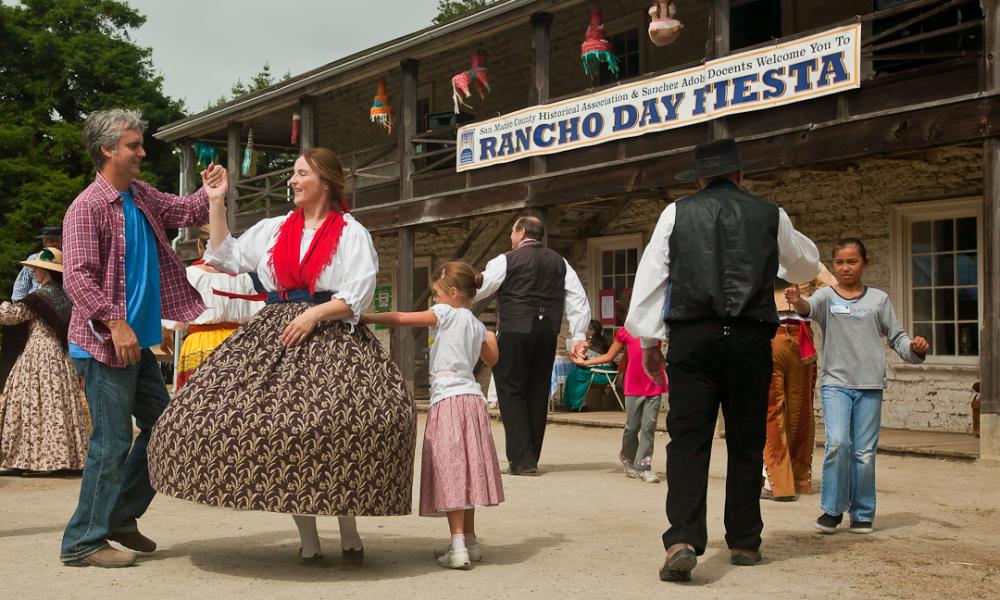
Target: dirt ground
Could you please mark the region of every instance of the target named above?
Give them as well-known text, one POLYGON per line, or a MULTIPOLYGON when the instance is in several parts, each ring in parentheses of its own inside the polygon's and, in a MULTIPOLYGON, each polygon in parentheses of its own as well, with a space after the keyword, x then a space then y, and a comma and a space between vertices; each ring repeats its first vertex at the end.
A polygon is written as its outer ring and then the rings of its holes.
MULTIPOLYGON (((469 572, 440 569, 430 556, 433 548, 447 543, 447 525, 440 519, 409 517, 360 519, 359 527, 366 542, 366 566, 358 571, 341 567, 335 519, 321 519, 320 528, 329 564, 318 567, 301 566, 296 556, 299 541, 289 516, 215 509, 158 496, 139 526, 162 548, 128 569, 66 568, 57 559, 63 525, 75 507, 79 478, 0 476, 0 596, 7 598, 171 598, 518 598, 643 598, 681 594, 686 598, 996 598, 1000 587, 1000 465, 887 455, 879 456, 877 533, 867 536, 845 533, 827 537, 814 532, 811 523, 819 513, 817 494, 790 504, 764 503, 764 562, 754 567, 732 567, 723 540, 725 449, 722 439, 715 443, 709 491, 709 546, 689 584, 663 583, 656 576, 663 559, 665 483, 654 485, 625 478, 615 460, 620 430, 551 425, 539 477, 504 477, 507 503, 479 512, 478 527, 485 559, 469 572)), ((662 478, 666 437, 660 434, 654 459, 662 478)), ((493 432, 502 457, 502 429, 496 423, 493 432)))

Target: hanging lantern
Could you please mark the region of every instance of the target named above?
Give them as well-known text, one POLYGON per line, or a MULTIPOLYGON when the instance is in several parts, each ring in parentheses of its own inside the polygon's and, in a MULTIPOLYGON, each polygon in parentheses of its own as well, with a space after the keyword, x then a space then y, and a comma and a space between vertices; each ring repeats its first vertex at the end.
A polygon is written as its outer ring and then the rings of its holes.
POLYGON ((452 77, 454 112, 460 114, 460 105, 473 108, 463 101, 463 97, 467 100, 471 95, 471 88, 474 84, 481 99, 491 90, 488 80, 486 65, 487 52, 478 48, 471 56, 471 68, 452 77))
POLYGON ((215 163, 217 158, 217 148, 204 142, 198 141, 193 144, 193 150, 195 154, 197 167, 203 170, 215 163))
POLYGON ((296 112, 292 114, 291 135, 290 143, 293 145, 299 145, 299 140, 301 124, 301 118, 299 113, 296 112))
POLYGON ((387 129, 389 136, 392 132, 393 122, 393 109, 389 105, 389 101, 384 80, 379 80, 377 86, 377 92, 370 110, 370 121, 382 127, 387 129))
POLYGON ((252 177, 256 175, 257 160, 258 154, 253 148, 253 128, 249 129, 247 144, 244 150, 243 159, 241 163, 241 174, 245 177, 252 177))
POLYGON ((620 69, 620 63, 611 50, 611 45, 602 22, 601 9, 597 6, 593 6, 591 13, 590 24, 586 30, 585 39, 581 47, 581 58, 585 74, 593 81, 598 75, 600 63, 605 64, 611 73, 617 75, 620 69))
POLYGON ((680 21, 675 18, 677 10, 674 0, 654 0, 649 12, 652 19, 648 29, 648 35, 653 44, 659 47, 667 46, 678 38, 684 26, 680 21))

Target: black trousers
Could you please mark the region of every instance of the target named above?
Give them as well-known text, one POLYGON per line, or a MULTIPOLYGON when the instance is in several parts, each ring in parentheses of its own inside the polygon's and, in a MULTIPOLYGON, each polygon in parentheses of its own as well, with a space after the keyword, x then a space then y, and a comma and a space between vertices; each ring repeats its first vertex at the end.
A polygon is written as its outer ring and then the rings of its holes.
POLYGON ((547 418, 547 405, 557 340, 551 321, 548 317, 532 319, 532 333, 519 333, 501 332, 498 338, 499 359, 493 370, 502 421, 504 425, 507 457, 511 467, 515 469, 537 466, 542 448, 547 418))
POLYGON ((776 327, 755 321, 736 319, 671 323, 667 370, 670 392, 667 426, 670 438, 667 448, 667 493, 666 512, 671 527, 662 535, 665 549, 676 543, 690 543, 701 556, 707 543, 706 502, 710 458, 717 415, 721 405, 725 421, 728 459, 724 518, 727 544, 731 548, 757 550, 761 543, 762 524, 759 502, 768 399, 772 368, 771 341, 776 327))

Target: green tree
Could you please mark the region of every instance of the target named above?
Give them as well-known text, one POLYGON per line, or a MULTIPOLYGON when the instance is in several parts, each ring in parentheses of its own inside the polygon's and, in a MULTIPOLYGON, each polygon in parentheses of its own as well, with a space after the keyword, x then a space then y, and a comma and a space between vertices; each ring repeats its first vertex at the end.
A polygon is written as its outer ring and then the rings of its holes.
POLYGON ((477 10, 497 1, 495 0, 438 0, 438 12, 432 22, 437 25, 441 25, 454 20, 470 12, 477 10))
MULTIPOLYGON (((183 117, 184 106, 162 94, 162 80, 153 69, 150 49, 136 46, 128 32, 142 25, 146 19, 124 2, 114 0, 20 0, 18 4, 0 3, 0 297, 8 296, 19 266, 16 262, 38 248, 34 236, 42 225, 60 223, 68 205, 93 178, 93 166, 81 143, 82 122, 94 110, 116 107, 136 108, 142 110, 152 129, 183 117)), ((164 190, 175 190, 178 166, 169 146, 147 136, 143 178, 164 190)))
POLYGON ((277 79, 272 72, 269 62, 265 62, 260 71, 251 77, 248 83, 244 83, 242 79, 238 79, 231 87, 231 97, 228 98, 224 95, 220 96, 214 103, 210 103, 207 108, 212 109, 250 93, 258 91, 270 86, 277 82, 283 81, 291 78, 291 72, 287 71, 280 79, 277 79))

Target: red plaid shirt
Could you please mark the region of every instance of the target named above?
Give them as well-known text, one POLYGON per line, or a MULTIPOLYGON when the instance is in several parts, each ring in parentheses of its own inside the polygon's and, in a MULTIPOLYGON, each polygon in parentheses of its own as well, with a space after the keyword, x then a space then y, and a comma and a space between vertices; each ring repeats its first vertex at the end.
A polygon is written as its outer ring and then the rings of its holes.
MULTIPOLYGON (((125 367, 118 358, 108 328, 101 322, 126 319, 125 254, 125 225, 122 199, 118 191, 98 173, 95 181, 76 198, 67 211, 63 224, 64 288, 73 303, 68 339, 96 359, 112 367, 125 367)), ((205 308, 197 291, 188 283, 184 267, 171 246, 164 229, 198 226, 208 221, 209 206, 207 194, 201 189, 189 196, 181 197, 161 192, 142 181, 133 180, 130 185, 135 204, 147 218, 155 237, 159 262, 162 318, 187 323, 201 314, 205 308)))

